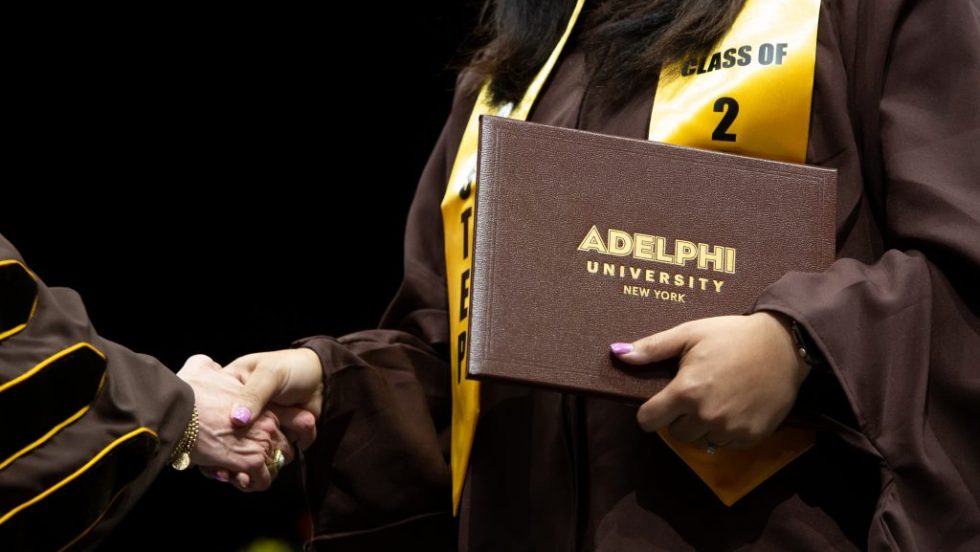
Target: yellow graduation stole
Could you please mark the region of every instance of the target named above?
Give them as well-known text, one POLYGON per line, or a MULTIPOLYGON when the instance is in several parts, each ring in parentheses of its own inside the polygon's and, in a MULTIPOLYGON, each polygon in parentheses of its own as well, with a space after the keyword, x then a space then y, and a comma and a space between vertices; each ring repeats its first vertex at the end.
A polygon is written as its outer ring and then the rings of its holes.
MULTIPOLYGON (((803 164, 807 146, 820 0, 747 0, 735 23, 710 54, 703 58, 684 60, 662 70, 652 110, 648 136, 650 140, 803 164)), ((442 203, 450 324, 453 409, 451 459, 454 511, 458 509, 479 412, 479 383, 465 377, 472 249, 478 127, 480 115, 488 114, 524 120, 557 61, 585 2, 577 0, 563 35, 518 104, 489 105, 489 82, 482 87, 465 129, 442 203)), ((724 448, 711 455, 699 447, 674 441, 665 430, 659 433, 727 506, 732 504, 813 445, 813 433, 795 428, 781 428, 760 445, 744 450, 724 448)))

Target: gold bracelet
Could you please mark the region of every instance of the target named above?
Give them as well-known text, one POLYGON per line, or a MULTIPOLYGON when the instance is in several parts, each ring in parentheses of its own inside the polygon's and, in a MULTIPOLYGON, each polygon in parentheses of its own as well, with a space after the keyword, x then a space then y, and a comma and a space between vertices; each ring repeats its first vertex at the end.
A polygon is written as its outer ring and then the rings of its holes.
POLYGON ((197 439, 199 431, 199 420, 198 411, 195 404, 193 408, 191 419, 182 436, 175 447, 170 457, 170 464, 175 470, 182 471, 189 467, 191 463, 190 454, 193 449, 197 439))

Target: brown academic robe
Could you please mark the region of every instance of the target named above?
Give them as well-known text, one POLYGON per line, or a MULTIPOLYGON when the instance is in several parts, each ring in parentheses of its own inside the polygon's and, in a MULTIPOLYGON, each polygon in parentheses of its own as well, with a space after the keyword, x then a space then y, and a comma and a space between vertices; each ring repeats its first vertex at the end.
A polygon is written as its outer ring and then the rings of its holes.
MULTIPOLYGON (((426 549, 457 545, 462 550, 943 550, 980 549, 980 441, 970 429, 980 417, 980 123, 980 10, 974 1, 823 1, 807 163, 838 169, 837 260, 825 273, 788 273, 763 293, 755 308, 785 312, 806 326, 830 364, 806 381, 794 414, 822 429, 815 448, 728 509, 657 438, 638 429, 634 406, 517 386, 483 385, 482 408, 458 526, 450 521, 448 320, 440 201, 475 94, 457 93, 449 119, 421 178, 407 226, 404 282, 378 329, 338 338, 316 337, 300 342, 318 351, 324 364, 327 394, 318 441, 307 457, 308 485, 316 520, 315 548, 373 550, 429 541, 426 549)), ((573 40, 531 114, 531 121, 638 138, 646 136, 653 89, 613 113, 602 113, 573 40)))
MULTIPOLYGON (((1 264, 0 269, 0 335, 25 323, 22 330, 0 340, 0 466, 0 509, 0 550, 59 550, 63 548, 86 548, 105 536, 144 491, 169 459, 169 454, 189 421, 194 400, 192 390, 159 362, 99 337, 90 323, 80 296, 68 289, 47 287, 21 264, 1 264)), ((13 246, 0 235, 0 262, 11 260, 23 261, 13 246)))

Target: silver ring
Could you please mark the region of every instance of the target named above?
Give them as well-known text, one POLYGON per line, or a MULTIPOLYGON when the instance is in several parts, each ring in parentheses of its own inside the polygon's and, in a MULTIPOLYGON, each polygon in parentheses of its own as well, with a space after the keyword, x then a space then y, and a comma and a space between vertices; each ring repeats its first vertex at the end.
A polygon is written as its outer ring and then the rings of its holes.
POLYGON ((713 455, 717 453, 719 447, 713 443, 706 437, 704 437, 705 445, 705 453, 709 455, 713 455))

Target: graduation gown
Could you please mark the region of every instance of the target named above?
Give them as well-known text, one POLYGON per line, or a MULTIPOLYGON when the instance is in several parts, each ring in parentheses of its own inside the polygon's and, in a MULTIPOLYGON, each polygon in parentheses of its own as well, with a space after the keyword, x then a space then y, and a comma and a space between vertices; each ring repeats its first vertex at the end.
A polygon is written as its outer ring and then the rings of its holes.
POLYGON ((194 400, 192 389, 154 358, 136 353, 98 336, 88 319, 82 300, 73 290, 48 287, 31 271, 11 243, 0 236, 0 473, 0 550, 59 550, 63 548, 87 548, 103 537, 127 512, 167 462, 190 419, 194 400))
MULTIPOLYGON (((404 281, 378 328, 338 338, 314 337, 299 342, 319 352, 325 370, 326 396, 318 440, 305 461, 317 535, 311 546, 328 550, 373 549, 422 542, 431 549, 457 547, 461 550, 851 550, 855 549, 952 550, 980 547, 980 443, 970 428, 980 417, 980 107, 980 9, 971 1, 824 1, 821 9, 807 163, 838 169, 837 260, 825 273, 788 273, 759 296, 756 308, 784 312, 805 325, 830 365, 806 381, 793 414, 820 429, 816 447, 728 509, 661 441, 637 427, 634 407, 611 401, 514 386, 483 384, 481 412, 459 518, 451 519, 449 456, 450 402, 446 282, 440 202, 476 93, 464 93, 474 76, 461 74, 451 112, 420 181, 406 228, 404 281)), ((654 91, 652 87, 615 111, 605 110, 590 85, 583 54, 572 39, 530 115, 530 121, 645 139, 654 91)))

